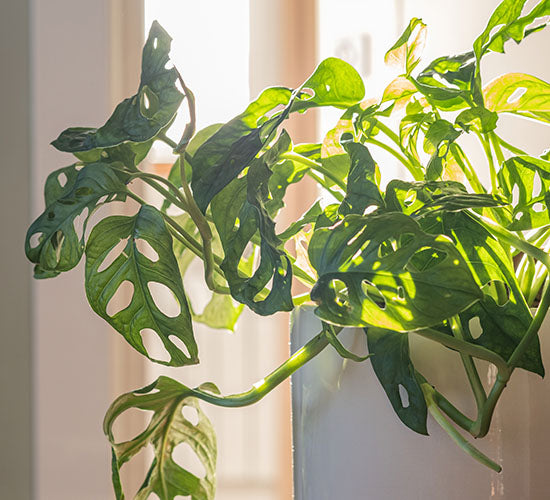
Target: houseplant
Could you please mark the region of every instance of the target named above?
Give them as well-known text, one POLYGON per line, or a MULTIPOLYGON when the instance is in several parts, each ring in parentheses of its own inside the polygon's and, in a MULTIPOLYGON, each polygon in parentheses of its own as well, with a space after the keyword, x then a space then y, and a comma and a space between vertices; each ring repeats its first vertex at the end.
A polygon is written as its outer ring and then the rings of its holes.
POLYGON ((191 389, 163 376, 145 389, 121 396, 111 407, 105 419, 105 430, 112 441, 112 423, 124 410, 134 407, 155 412, 148 430, 128 443, 113 443, 113 478, 118 498, 123 497, 117 470, 146 444, 152 443, 157 453, 138 498, 146 498, 151 491, 164 498, 190 494, 195 498, 210 498, 214 493, 215 443, 212 428, 198 406, 198 399, 227 407, 254 403, 329 344, 345 357, 362 361, 337 340, 341 326, 364 326, 376 372, 399 417, 413 430, 425 434, 428 410, 469 454, 492 468, 499 467, 460 437, 450 420, 478 438, 486 434, 496 402, 516 366, 543 375, 537 333, 550 299, 545 287, 548 262, 545 246, 549 231, 545 195, 550 167, 546 158, 531 157, 504 141, 495 130, 499 113, 510 112, 547 122, 547 84, 528 75, 505 75, 483 88, 479 60, 489 51, 500 51, 509 37, 517 41, 541 28, 535 21, 550 12, 546 1, 522 17, 523 2, 504 1, 474 44, 473 52, 438 59, 416 74, 425 26, 415 18, 386 57, 404 63, 403 75, 391 82, 379 101, 364 101, 363 81, 349 65, 336 59, 326 59, 300 89, 269 88, 240 115, 222 126, 216 126, 194 133, 194 98, 176 70, 167 68, 170 39, 158 24, 153 25, 144 52, 141 84, 137 94, 121 103, 103 128, 67 130, 53 143, 58 149, 74 153, 78 162, 53 173, 46 182, 46 210, 30 227, 25 249, 39 279, 72 269, 86 253, 86 292, 92 308, 117 329, 136 350, 149 357, 140 335, 144 329, 154 329, 172 357, 167 365, 178 366, 199 362, 189 309, 180 277, 195 254, 204 261, 205 281, 214 293, 211 303, 199 319, 215 326, 230 326, 239 311, 236 301, 265 316, 314 300, 323 325, 321 333, 248 393, 222 398, 211 384, 191 389), (469 420, 415 370, 406 355, 409 331, 460 351, 479 411, 478 419, 469 420), (321 144, 295 145, 281 128, 287 115, 327 105, 342 109, 342 118, 321 144), (283 204, 286 187, 308 175, 336 201, 323 208, 319 202, 281 233, 276 233, 273 220, 283 204), (180 156, 167 180, 137 169, 155 140, 168 142, 180 156), (112 216, 101 220, 87 237, 86 226, 92 211, 104 203, 133 197, 142 207, 135 216, 112 216), (396 180, 381 189, 376 159, 377 147, 390 151, 409 171, 414 181, 396 180), (484 188, 461 145, 461 136, 477 135, 487 154, 491 185, 484 188), (206 466, 207 476, 200 480, 174 464, 170 453, 181 441, 190 443, 206 466), (181 141, 173 144, 165 134, 185 96, 191 120, 181 141), (169 287, 180 307, 176 317, 165 316, 156 303, 150 282, 169 287), (499 369, 499 376, 488 396, 483 389, 472 358, 489 360, 499 369), (165 197, 162 207, 151 207, 132 191, 132 180, 141 178, 165 197), (107 308, 117 289, 126 281, 133 283, 133 300, 126 309, 110 315, 107 308), (196 407, 201 415, 196 427, 180 416, 183 405, 196 407), (293 298, 290 293, 293 276, 305 283, 312 293, 293 298), (473 340, 467 326, 472 317, 479 317, 484 333, 473 340), (407 388, 410 405, 405 409, 396 395, 396 381, 407 388), (291 253, 284 244, 293 241, 307 244, 307 255, 291 253), (398 134, 384 122, 401 114, 398 134), (183 209, 183 215, 168 215, 173 207, 183 209), (534 318, 528 308, 539 305, 534 318), (83 228, 74 223, 83 214, 83 228))

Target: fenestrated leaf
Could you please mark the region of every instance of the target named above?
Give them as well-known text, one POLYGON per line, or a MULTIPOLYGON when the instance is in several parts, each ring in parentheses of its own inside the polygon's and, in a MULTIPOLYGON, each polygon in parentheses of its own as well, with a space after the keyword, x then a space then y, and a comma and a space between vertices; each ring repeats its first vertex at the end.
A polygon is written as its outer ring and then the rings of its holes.
POLYGON ((348 63, 338 58, 330 57, 321 62, 312 74, 301 87, 301 89, 309 89, 314 95, 301 94, 299 98, 295 100, 291 107, 291 111, 302 111, 313 107, 328 106, 345 109, 357 103, 362 100, 365 94, 365 88, 361 77, 355 69, 348 63))
POLYGON ((427 407, 419 384, 415 376, 415 370, 409 355, 409 341, 408 334, 368 326, 365 330, 367 337, 367 342, 373 368, 376 375, 388 397, 393 408, 402 422, 414 431, 424 435, 428 434, 426 425, 427 419, 427 407), (399 385, 406 390, 409 404, 405 405, 401 398, 399 385))
POLYGON ((362 215, 367 208, 372 207, 384 207, 384 201, 379 189, 380 177, 378 166, 374 161, 367 147, 362 144, 345 140, 344 147, 350 157, 351 165, 347 179, 347 184, 346 195, 340 207, 340 214, 347 215, 352 213, 362 215))
POLYGON ((272 132, 287 115, 288 109, 266 122, 264 119, 266 114, 281 105, 287 106, 292 96, 292 91, 284 87, 273 87, 264 90, 257 99, 248 106, 245 111, 225 124, 206 141, 198 149, 190 162, 192 167, 192 180, 191 184, 194 197, 200 209, 204 212, 214 197, 218 193, 234 179, 245 169, 261 150, 272 132))
POLYGON ((152 26, 143 51, 141 79, 137 94, 125 100, 119 104, 107 122, 100 128, 77 127, 65 130, 52 144, 57 149, 68 152, 81 152, 112 147, 128 141, 141 144, 155 137, 174 117, 183 98, 176 86, 177 72, 174 68, 166 69, 169 59, 171 39, 156 20, 152 26))
POLYGON ((550 84, 542 80, 530 75, 519 73, 508 73, 497 78, 488 84, 483 91, 487 108, 495 112, 509 112, 547 122, 550 122, 550 84))
POLYGON ((539 227, 550 223, 549 207, 550 199, 550 162, 541 159, 528 156, 516 156, 505 161, 497 175, 503 192, 510 202, 512 211, 509 229, 514 230, 524 230, 539 227), (514 200, 514 193, 517 189, 518 200, 514 200))
POLYGON ((496 128, 498 118, 498 114, 484 107, 474 107, 465 110, 460 113, 455 120, 455 124, 468 132, 472 126, 473 127, 480 132, 485 134, 490 132, 496 128))
POLYGON ((434 105, 445 110, 456 110, 477 102, 478 106, 484 105, 480 99, 480 85, 475 72, 475 57, 472 51, 457 55, 440 57, 431 62, 418 76, 414 82, 419 91, 434 105))
POLYGON ((442 177, 447 158, 450 153, 450 145, 460 136, 461 132, 455 129, 451 123, 442 119, 438 119, 431 123, 428 127, 425 134, 424 150, 432 155, 427 164, 425 178, 429 181, 434 181, 442 177))
POLYGON ((74 178, 76 167, 68 167, 63 173, 69 176, 66 187, 61 187, 58 183, 59 170, 48 179, 46 200, 51 202, 30 227, 27 233, 25 244, 26 255, 30 261, 37 264, 43 273, 40 277, 49 277, 61 272, 69 270, 77 265, 84 251, 84 239, 87 222, 102 197, 106 202, 116 200, 124 201, 127 192, 126 183, 129 176, 115 171, 100 162, 83 167, 74 178), (81 226, 75 229, 75 218, 82 216, 81 226))
POLYGON ((447 318, 465 309, 481 297, 482 293, 476 284, 467 265, 448 237, 441 235, 433 236, 423 232, 413 219, 401 213, 390 213, 376 216, 364 216, 350 215, 334 226, 316 229, 309 246, 310 261, 319 274, 319 278, 311 293, 311 298, 318 303, 316 314, 324 321, 344 326, 374 326, 399 331, 408 331, 438 324, 447 318))
POLYGON ((538 20, 550 14, 550 2, 547 0, 540 1, 530 12, 523 16, 521 14, 526 0, 503 0, 493 13, 483 33, 474 41, 474 48, 477 58, 480 59, 487 51, 504 52, 504 45, 508 40, 513 39, 516 43, 520 43, 525 37, 544 28, 547 23, 542 21, 537 26, 531 26, 538 20))
POLYGON ((388 64, 399 64, 404 70, 408 77, 412 71, 418 64, 424 47, 426 36, 426 26, 421 19, 415 18, 411 18, 409 24, 400 37, 390 49, 385 53, 385 62, 388 64))
POLYGON ((224 249, 225 257, 221 265, 230 288, 232 296, 238 301, 249 306, 255 312, 262 315, 269 315, 279 311, 287 311, 293 308, 291 293, 292 273, 291 261, 282 247, 282 242, 275 233, 275 225, 268 213, 264 204, 268 198, 268 187, 271 171, 261 159, 257 159, 250 167, 246 177, 236 179, 214 198, 211 207, 212 215, 224 249), (257 233, 260 238, 260 262, 255 272, 250 276, 242 272, 239 266, 246 248, 257 233), (271 289, 265 298, 257 296, 272 279, 271 289))
POLYGON ((125 498, 120 481, 120 469, 146 446, 152 445, 154 452, 154 458, 136 495, 135 500, 148 500, 151 494, 156 494, 161 500, 173 500, 177 497, 184 496, 194 500, 214 500, 216 486, 215 475, 217 448, 215 433, 212 425, 201 408, 191 389, 167 377, 162 376, 148 386, 136 391, 124 394, 115 400, 108 410, 104 420, 103 428, 112 446, 112 463, 113 483, 117 500, 121 500, 125 498), (146 429, 133 439, 125 442, 117 442, 113 430, 113 426, 118 417, 129 409, 135 409, 154 412, 146 429), (179 465, 174 459, 174 451, 180 444, 187 444, 203 465, 206 473, 204 477, 199 477, 179 465), (186 407, 196 412, 198 420, 196 425, 185 417, 182 411, 186 407))
POLYGON ((461 183, 454 181, 425 181, 409 182, 396 179, 391 181, 387 187, 385 198, 387 209, 391 211, 401 211, 406 214, 421 217, 433 211, 442 211, 450 212, 463 210, 469 208, 493 207, 502 205, 506 202, 497 196, 487 194, 469 193, 461 183))
POLYGON ((73 188, 81 168, 78 165, 74 164, 66 167, 63 167, 49 174, 46 180, 44 188, 44 192, 45 206, 48 206, 61 198, 71 191, 73 188))
POLYGON ((502 39, 513 24, 521 15, 522 10, 526 0, 503 0, 493 12, 484 31, 476 38, 473 45, 476 58, 478 62, 481 58, 489 49, 492 43, 494 43, 492 50, 497 50, 499 44, 502 48, 502 41, 500 45, 496 40, 502 39), (496 34, 495 28, 500 28, 496 34))
POLYGON ((152 360, 168 366, 179 366, 198 363, 197 346, 194 339, 190 314, 177 262, 172 249, 172 238, 159 211, 151 206, 143 205, 135 216, 113 216, 106 218, 96 225, 90 235, 86 248, 86 293, 93 310, 107 321, 138 351, 152 360), (159 337, 170 356, 170 361, 155 360, 145 349, 141 335, 144 329, 151 329, 159 337), (156 283, 168 288, 178 304, 179 312, 173 316, 169 316, 159 308, 160 297, 153 298, 150 287, 150 283, 156 283), (128 280, 133 286, 132 300, 127 307, 110 316, 107 311, 107 306, 121 285, 128 280), (123 250, 105 270, 100 269, 108 255, 120 242, 125 240, 126 244, 123 250), (156 260, 149 258, 138 250, 138 240, 145 240, 158 256, 156 260), (173 335, 185 344, 189 354, 184 353, 171 339, 173 335))
MULTIPOLYGON (((449 235, 455 242, 456 247, 467 263, 477 283, 485 293, 482 300, 460 314, 464 326, 473 318, 478 316, 481 324, 481 335, 472 342, 488 348, 501 355, 504 359, 508 358, 525 333, 531 320, 531 313, 519 286, 516 276, 512 260, 502 245, 468 214, 443 212, 428 218, 422 223, 423 229, 429 232, 449 235), (506 299, 498 304, 491 295, 489 286, 496 283, 505 290, 506 299)), ((540 374, 544 371, 542 364, 538 339, 534 339, 526 354, 522 357, 518 366, 540 374)))

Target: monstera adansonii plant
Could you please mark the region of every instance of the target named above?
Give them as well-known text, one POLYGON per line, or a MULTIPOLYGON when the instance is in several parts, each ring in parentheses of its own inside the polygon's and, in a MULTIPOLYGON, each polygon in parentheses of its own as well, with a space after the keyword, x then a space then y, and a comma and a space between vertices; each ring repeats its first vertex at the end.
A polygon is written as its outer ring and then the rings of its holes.
POLYGON ((137 93, 121 102, 104 125, 98 128, 68 128, 52 144, 56 149, 74 154, 75 162, 51 173, 45 184, 45 210, 29 227, 25 247, 28 259, 35 264, 35 277, 43 280, 71 270, 85 257, 85 289, 90 306, 136 350, 153 361, 176 367, 199 363, 192 321, 232 330, 244 306, 263 317, 314 302, 322 327, 318 334, 263 380, 242 394, 223 396, 211 382, 192 389, 164 375, 146 387, 120 396, 105 414, 104 431, 112 445, 112 476, 117 499, 125 498, 118 470, 144 447, 152 445, 155 455, 136 498, 144 499, 153 493, 163 500, 186 494, 195 500, 215 497, 216 441, 214 431, 198 401, 232 408, 257 402, 326 347, 360 363, 368 357, 401 422, 417 433, 425 434, 428 411, 462 449, 484 465, 498 471, 501 467, 474 447, 458 429, 478 439, 487 434, 497 402, 516 367, 543 375, 538 332, 550 304, 548 281, 550 233, 550 159, 546 153, 532 155, 505 140, 498 131, 499 115, 506 114, 550 124, 550 84, 530 75, 510 72, 484 84, 480 70, 483 57, 503 51, 510 38, 517 43, 541 30, 550 11, 550 1, 539 2, 530 12, 524 12, 524 0, 503 0, 470 50, 458 55, 440 57, 418 71, 427 26, 415 17, 385 57, 400 68, 380 97, 366 100, 364 82, 348 63, 335 58, 324 59, 300 88, 268 87, 235 118, 195 132, 195 99, 177 69, 169 65, 170 36, 155 21, 143 50, 141 80, 137 93), (469 418, 417 371, 409 356, 409 336, 419 335, 455 351, 461 359, 478 409, 475 419, 469 418), (342 115, 320 143, 295 144, 284 127, 286 118, 320 107, 333 107, 342 115), (324 196, 282 231, 274 224, 289 185, 313 178, 324 196), (200 313, 191 309, 181 280, 193 258, 203 261, 205 283, 212 292, 210 303, 200 313), (147 429, 130 441, 115 442, 112 423, 129 408, 152 412, 147 429), (156 140, 170 145, 177 158, 167 178, 141 167, 156 140), (176 463, 171 454, 180 443, 188 443, 205 467, 206 475, 199 478, 176 463), (409 176, 381 185, 380 166, 375 159, 383 149, 407 169, 409 176), (343 327, 362 327, 370 354, 365 357, 349 351, 337 337, 343 327), (133 215, 91 216, 104 204, 134 199, 141 208, 133 215), (154 331, 170 355, 168 362, 153 359, 143 343, 143 331, 154 331), (181 105, 190 118, 179 143, 166 136, 181 105), (119 288, 128 282, 132 289, 130 305, 114 313, 108 306, 119 288), (487 392, 480 379, 475 359, 490 362, 499 373, 487 392), (152 290, 160 285, 177 303, 177 312, 167 315, 152 290), (485 152, 486 162, 472 161, 462 140, 473 136, 485 152), (150 204, 136 193, 135 180, 148 184, 163 201, 150 204), (190 422, 181 410, 187 405, 198 411, 198 423, 190 422), (309 287, 307 293, 292 295, 294 279, 309 287), (399 394, 399 385, 406 389, 409 403, 405 408, 399 394), (476 317, 482 333, 474 336, 469 326, 476 317))

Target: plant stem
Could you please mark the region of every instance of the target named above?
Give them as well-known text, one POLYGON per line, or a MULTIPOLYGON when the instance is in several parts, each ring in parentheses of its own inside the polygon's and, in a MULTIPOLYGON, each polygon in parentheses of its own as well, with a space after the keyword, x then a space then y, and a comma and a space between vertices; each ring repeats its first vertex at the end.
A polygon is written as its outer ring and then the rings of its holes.
POLYGON ((177 147, 177 143, 165 135, 166 134, 162 132, 158 134, 157 138, 162 141, 166 143, 166 144, 174 149, 177 147))
MULTIPOLYGON (((476 405, 478 412, 480 412, 487 398, 487 396, 484 389, 478 372, 473 359, 471 355, 460 352, 460 354, 469 382, 475 397, 476 405)), ((463 341, 465 340, 465 336, 459 316, 457 315, 450 318, 450 325, 454 336, 463 341)))
POLYGON ((344 197, 341 193, 334 190, 328 185, 326 181, 318 176, 310 169, 307 171, 307 175, 309 176, 325 189, 330 195, 334 197, 337 201, 341 203, 343 201, 344 197))
POLYGON ((242 393, 226 396, 220 396, 198 389, 193 389, 193 396, 212 404, 225 407, 238 407, 247 406, 255 403, 261 399, 297 370, 319 354, 329 343, 323 332, 318 334, 298 351, 265 378, 254 384, 250 390, 242 393))
POLYGON ((388 145, 376 139, 372 138, 366 138, 365 140, 369 143, 379 147, 389 153, 402 163, 407 169, 411 174, 416 181, 424 180, 424 175, 420 167, 414 165, 403 156, 388 145))
POLYGON ((499 370, 508 371, 508 366, 504 359, 492 351, 481 346, 467 342, 463 340, 450 336, 430 328, 426 328, 426 329, 414 330, 411 333, 417 334, 424 337, 437 342, 445 346, 471 356, 488 361, 496 366, 499 370))
POLYGON ((130 175, 133 177, 141 179, 160 193, 173 204, 185 211, 188 211, 188 209, 186 201, 179 190, 168 180, 161 176, 155 174, 143 172, 137 172, 130 175), (159 187, 158 181, 164 184, 170 189, 168 191, 160 186, 159 187), (169 193, 170 190, 173 194, 169 193))
POLYGON ((346 186, 344 182, 339 179, 327 169, 320 163, 308 158, 294 152, 288 152, 281 155, 280 154, 280 158, 298 162, 308 166, 312 169, 320 173, 332 181, 346 193, 346 186))
POLYGON ((464 173, 473 190, 477 193, 485 194, 486 190, 482 183, 480 182, 475 170, 467 157, 460 146, 454 143, 451 143, 450 146, 451 153, 464 173))
POLYGON ((496 156, 500 166, 505 162, 505 158, 495 133, 493 132, 489 132, 488 136, 491 143, 495 152, 496 156))
POLYGON ((500 466, 477 449, 460 434, 445 417, 439 408, 435 400, 433 387, 425 380, 420 385, 424 395, 427 404, 428 410, 434 419, 460 448, 462 448, 466 453, 479 462, 497 472, 503 470, 500 466))
POLYGON ((493 193, 496 194, 498 190, 498 187, 496 174, 496 170, 492 153, 489 141, 486 137, 478 132, 475 132, 479 139, 481 143, 488 161, 491 183, 491 188, 493 193))
POLYGON ((506 149, 512 153, 516 155, 523 156, 528 154, 524 151, 512 145, 504 140, 499 136, 497 134, 493 134, 498 142, 506 149))

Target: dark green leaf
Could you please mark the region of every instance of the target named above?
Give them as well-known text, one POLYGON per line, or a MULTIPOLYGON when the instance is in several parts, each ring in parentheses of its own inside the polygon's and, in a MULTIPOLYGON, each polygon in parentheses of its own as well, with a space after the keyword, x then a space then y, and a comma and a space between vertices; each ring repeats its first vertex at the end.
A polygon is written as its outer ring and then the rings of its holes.
POLYGON ((134 217, 114 216, 106 218, 96 225, 89 238, 86 250, 86 293, 93 310, 107 321, 138 351, 154 361, 171 366, 179 366, 198 363, 197 346, 193 336, 191 318, 176 259, 172 249, 172 238, 159 211, 152 206, 144 205, 134 217), (170 355, 170 361, 155 360, 145 349, 141 335, 145 329, 152 329, 159 338, 170 355), (128 280, 133 286, 133 294, 128 306, 112 315, 108 314, 107 310, 109 303, 121 285, 128 280), (169 316, 158 306, 159 296, 153 297, 151 290, 151 283, 160 284, 177 302, 179 313, 169 316), (108 255, 122 241, 126 241, 124 248, 105 269, 101 270, 108 255), (157 255, 149 257, 139 251, 140 240, 144 240, 157 255), (172 335, 183 343, 188 351, 188 356, 171 339, 172 335))
POLYGON ((273 87, 263 91, 258 98, 249 105, 245 111, 225 124, 198 148, 191 161, 192 169, 192 186, 194 197, 200 209, 204 212, 213 198, 217 194, 245 169, 261 150, 271 133, 286 116, 289 108, 265 123, 265 115, 281 105, 287 106, 291 98, 292 93, 290 89, 282 87, 273 87))
POLYGON ((141 79, 137 94, 125 100, 117 106, 109 120, 101 128, 71 128, 64 131, 52 144, 59 150, 69 152, 81 152, 112 147, 128 141, 139 143, 147 142, 154 137, 172 121, 182 100, 183 96, 176 86, 177 72, 174 68, 166 69, 169 59, 171 39, 156 20, 152 26, 143 51, 141 79))
POLYGON ((335 226, 316 229, 309 246, 310 261, 319 274, 319 279, 311 293, 311 298, 319 304, 316 314, 324 321, 344 326, 374 326, 399 331, 406 331, 438 324, 447 318, 465 309, 481 297, 481 293, 463 259, 450 240, 444 235, 433 236, 423 232, 414 220, 404 214, 392 213, 376 216, 348 216, 335 226))
POLYGON ((153 383, 142 389, 122 395, 113 402, 105 417, 103 427, 112 447, 112 462, 113 482, 117 500, 124 498, 120 481, 120 468, 148 445, 153 445, 154 457, 143 483, 136 495, 135 500, 148 500, 153 493, 163 500, 172 500, 184 496, 194 500, 213 500, 215 495, 215 473, 217 454, 217 447, 215 433, 212 425, 200 407, 197 399, 192 396, 194 391, 167 377, 161 376, 153 383), (113 432, 113 426, 117 418, 129 409, 153 412, 147 428, 132 440, 124 442, 117 442, 113 432), (188 445, 203 465, 205 470, 205 477, 198 477, 179 465, 174 458, 174 452, 178 446, 183 444, 188 445), (198 421, 195 426, 182 412, 185 407, 197 413, 198 421))
POLYGON ((516 231, 539 227, 550 223, 550 218, 548 209, 550 201, 550 162, 541 159, 528 156, 516 156, 505 161, 497 175, 504 194, 512 205, 511 221, 508 228, 516 231), (517 189, 517 199, 514 197, 517 189))
POLYGON ((427 407, 419 384, 415 376, 415 370, 409 355, 409 341, 408 334, 370 327, 365 329, 372 365, 376 375, 388 397, 393 408, 403 423, 416 432, 424 435, 428 434, 426 425, 427 419, 427 407), (408 403, 406 406, 400 397, 400 385, 404 388, 408 395, 408 403))
POLYGON ((63 173, 68 176, 67 184, 61 188, 59 181, 60 171, 55 172, 47 181, 46 200, 51 202, 29 228, 25 243, 25 250, 29 260, 39 265, 41 277, 53 276, 57 273, 69 270, 77 265, 84 251, 84 241, 86 226, 90 216, 102 198, 107 202, 114 200, 125 200, 127 191, 125 182, 129 179, 124 174, 115 172, 105 164, 97 163, 84 166, 77 174, 75 180, 76 167, 67 167, 63 173))
POLYGON ((282 246, 282 241, 275 235, 275 225, 264 206, 269 196, 268 186, 271 172, 262 159, 257 159, 250 167, 246 177, 236 179, 214 198, 211 208, 214 221, 222 242, 225 255, 221 267, 229 284, 232 296, 238 301, 249 306, 252 310, 261 315, 269 315, 282 310, 287 311, 293 308, 291 293, 292 273, 291 263, 282 246), (244 274, 239 266, 248 245, 258 233, 260 240, 260 265, 251 276, 244 274), (272 279, 271 289, 267 295, 263 291, 272 279))
MULTIPOLYGON (((506 249, 467 213, 447 213, 429 217, 422 223, 423 229, 430 232, 447 235, 455 240, 456 247, 466 261, 477 283, 482 289, 484 293, 482 301, 475 303, 472 307, 460 314, 463 324, 467 327, 470 320, 475 317, 479 318, 481 325, 481 334, 474 342, 498 353, 505 359, 509 357, 525 333, 531 320, 531 313, 521 292, 512 261, 506 249), (501 287, 504 297, 497 302, 491 295, 495 286, 501 287)), ((519 366, 535 373, 542 374, 544 370, 542 364, 538 339, 536 339, 521 360, 519 366)))
POLYGON ((346 195, 341 205, 340 209, 341 215, 347 215, 353 213, 362 215, 367 208, 376 207, 384 207, 384 201, 379 189, 380 177, 380 173, 377 165, 374 161, 367 147, 362 144, 354 142, 344 142, 344 147, 351 160, 351 165, 347 181, 347 186, 346 195))

